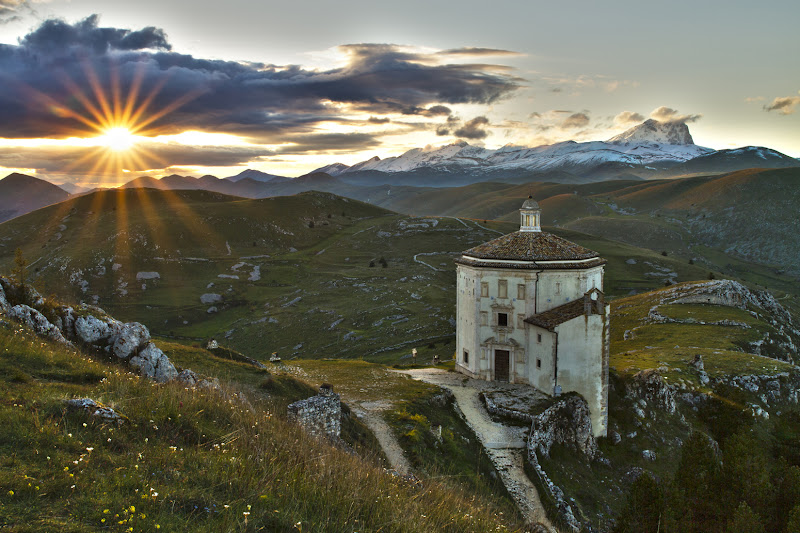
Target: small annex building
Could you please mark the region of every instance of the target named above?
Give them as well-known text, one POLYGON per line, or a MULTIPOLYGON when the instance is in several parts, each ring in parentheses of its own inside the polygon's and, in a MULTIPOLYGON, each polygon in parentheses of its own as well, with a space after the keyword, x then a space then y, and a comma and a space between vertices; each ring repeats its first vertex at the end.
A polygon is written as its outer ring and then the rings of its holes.
POLYGON ((456 370, 476 379, 528 384, 547 394, 556 396, 574 390, 588 401, 595 436, 605 436, 607 432, 609 345, 609 307, 604 301, 603 280, 605 260, 595 252, 550 233, 542 231, 540 225, 541 209, 530 196, 522 205, 520 230, 500 237, 463 252, 457 260, 457 301, 456 370))

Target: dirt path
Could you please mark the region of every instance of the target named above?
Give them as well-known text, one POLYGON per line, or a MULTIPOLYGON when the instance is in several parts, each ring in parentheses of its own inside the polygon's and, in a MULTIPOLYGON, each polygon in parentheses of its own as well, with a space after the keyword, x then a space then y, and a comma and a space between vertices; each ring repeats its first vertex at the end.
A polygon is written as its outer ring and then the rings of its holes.
POLYGON ((457 404, 468 424, 480 439, 509 493, 516 503, 527 522, 543 524, 551 530, 555 531, 546 516, 537 491, 535 487, 525 473, 523 466, 525 449, 524 432, 522 428, 505 426, 492 421, 479 399, 478 395, 481 387, 485 387, 488 383, 477 380, 467 379, 462 375, 438 369, 414 369, 406 371, 399 371, 419 380, 449 389, 454 395, 457 404))
POLYGON ((407 460, 402 449, 389 426, 384 420, 382 414, 392 405, 387 402, 374 401, 376 402, 362 402, 354 411, 370 429, 377 439, 383 451, 390 463, 393 469, 401 475, 409 475, 412 471, 410 465, 407 460))

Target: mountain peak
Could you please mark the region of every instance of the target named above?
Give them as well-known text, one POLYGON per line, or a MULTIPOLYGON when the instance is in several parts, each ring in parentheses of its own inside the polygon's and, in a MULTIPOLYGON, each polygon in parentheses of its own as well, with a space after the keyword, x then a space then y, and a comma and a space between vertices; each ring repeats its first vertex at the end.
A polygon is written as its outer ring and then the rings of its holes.
POLYGON ((694 143, 688 127, 684 122, 661 122, 653 119, 649 119, 644 122, 631 128, 620 134, 609 139, 608 142, 652 142, 661 144, 680 145, 694 145, 694 143))

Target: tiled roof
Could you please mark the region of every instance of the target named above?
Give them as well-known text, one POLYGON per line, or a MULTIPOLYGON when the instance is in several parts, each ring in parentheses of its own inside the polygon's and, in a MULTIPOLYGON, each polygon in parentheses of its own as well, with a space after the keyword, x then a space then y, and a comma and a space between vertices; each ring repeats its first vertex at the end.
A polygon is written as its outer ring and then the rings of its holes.
POLYGON ((584 314, 585 309, 583 297, 549 310, 532 316, 525 319, 526 323, 532 324, 552 331, 557 326, 584 314))
POLYGON ((459 257, 454 260, 455 263, 470 266, 483 268, 525 270, 559 270, 582 269, 587 269, 606 264, 606 260, 599 257, 593 259, 589 261, 579 262, 565 262, 553 263, 543 262, 539 263, 533 262, 501 263, 501 264, 464 257, 459 257))
POLYGON ((495 239, 463 252, 464 256, 481 259, 532 261, 561 261, 590 259, 599 257, 598 253, 550 233, 544 232, 524 232, 518 231, 495 239))

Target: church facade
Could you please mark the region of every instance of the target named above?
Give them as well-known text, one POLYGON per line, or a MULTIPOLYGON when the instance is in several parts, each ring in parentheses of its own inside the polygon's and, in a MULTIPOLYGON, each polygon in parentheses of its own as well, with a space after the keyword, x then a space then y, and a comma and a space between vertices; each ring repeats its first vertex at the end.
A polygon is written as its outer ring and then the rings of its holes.
POLYGON ((609 344, 609 306, 604 302, 603 279, 605 261, 597 253, 552 234, 541 231, 539 206, 530 196, 522 205, 520 230, 485 243, 466 251, 457 259, 457 323, 456 370, 473 378, 528 384, 551 396, 573 391, 582 395, 588 401, 595 436, 605 436, 607 431, 609 344))

